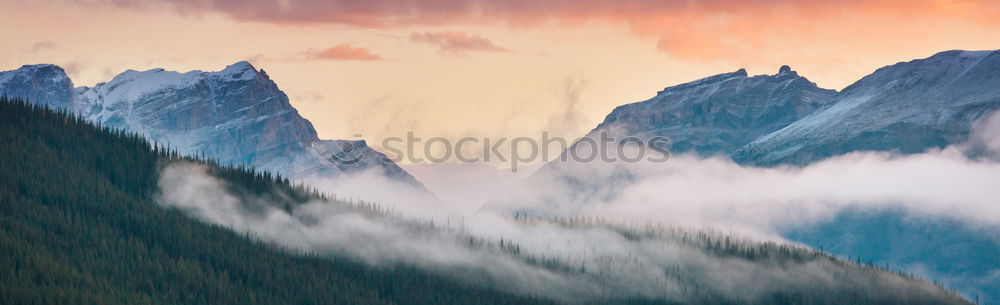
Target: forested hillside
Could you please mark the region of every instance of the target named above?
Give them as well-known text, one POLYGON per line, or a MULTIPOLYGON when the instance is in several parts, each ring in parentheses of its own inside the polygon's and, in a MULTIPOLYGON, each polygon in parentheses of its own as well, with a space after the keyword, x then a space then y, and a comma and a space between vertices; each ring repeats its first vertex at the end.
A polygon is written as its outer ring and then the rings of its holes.
MULTIPOLYGON (((375 269, 358 263, 308 255, 295 255, 217 226, 200 223, 177 211, 162 208, 152 201, 156 188, 158 165, 181 156, 151 145, 141 137, 92 126, 82 120, 17 101, 1 100, 0 105, 0 272, 0 304, 426 304, 531 304, 544 302, 458 284, 405 267, 375 269)), ((263 191, 278 187, 307 196, 277 177, 244 169, 217 169, 217 174, 249 190, 263 191)))

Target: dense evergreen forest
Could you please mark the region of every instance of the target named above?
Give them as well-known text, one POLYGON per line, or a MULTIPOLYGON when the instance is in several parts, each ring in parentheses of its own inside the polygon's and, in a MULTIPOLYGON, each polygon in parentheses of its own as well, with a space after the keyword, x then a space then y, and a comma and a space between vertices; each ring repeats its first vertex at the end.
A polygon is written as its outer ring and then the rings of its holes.
MULTIPOLYGON (((466 283, 404 265, 375 267, 343 258, 290 251, 222 227, 200 222, 177 210, 164 208, 156 204, 158 172, 165 164, 182 160, 207 164, 213 175, 225 180, 233 193, 268 199, 284 209, 323 195, 277 176, 248 168, 224 166, 182 155, 150 143, 141 136, 95 126, 72 115, 35 106, 21 101, 0 99, 0 254, 0 304, 549 304, 553 301, 527 296, 521 296, 466 283)), ((938 287, 873 266, 843 261, 817 251, 776 244, 732 240, 719 234, 659 229, 621 228, 619 233, 631 240, 665 239, 696 248, 711 256, 770 266, 806 262, 834 264, 862 285, 888 280, 932 291, 905 297, 887 289, 877 299, 872 292, 831 290, 805 291, 777 294, 752 303, 763 304, 970 304, 950 293, 937 293, 938 287), (925 295, 938 299, 915 300, 911 297, 925 295)), ((542 222, 567 226, 610 226, 589 219, 535 220, 516 216, 515 220, 526 225, 542 222)), ((743 304, 721 296, 693 291, 698 304, 743 304)), ((573 273, 579 266, 561 266, 554 260, 524 256, 528 261, 573 273)), ((514 256, 523 256, 516 241, 500 241, 498 247, 514 256)), ((694 278, 687 270, 678 269, 670 276, 677 279, 694 278)), ((616 303, 659 304, 663 302, 616 299, 616 303)))
MULTIPOLYGON (((153 202, 159 165, 182 157, 148 142, 140 136, 93 126, 77 117, 2 98, 0 105, 0 262, 0 304, 345 304, 537 304, 546 302, 463 285, 402 266, 376 269, 359 263, 303 254, 295 255, 223 228, 198 222, 177 211, 162 208, 153 202)), ((243 168, 216 168, 216 173, 242 187, 263 193, 274 188, 294 188, 285 179, 243 168)))

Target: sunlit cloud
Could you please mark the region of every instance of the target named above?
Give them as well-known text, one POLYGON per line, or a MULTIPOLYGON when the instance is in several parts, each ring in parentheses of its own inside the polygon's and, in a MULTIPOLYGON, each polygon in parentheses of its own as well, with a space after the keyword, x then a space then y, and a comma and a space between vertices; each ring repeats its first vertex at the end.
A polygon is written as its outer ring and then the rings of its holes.
POLYGON ((304 52, 305 56, 310 59, 333 60, 381 60, 384 58, 363 47, 357 47, 346 44, 342 44, 320 50, 312 50, 304 52))
POLYGON ((476 35, 472 35, 461 32, 424 32, 422 33, 412 33, 410 37, 410 41, 418 43, 427 44, 437 46, 442 53, 447 53, 457 55, 461 55, 467 52, 505 52, 509 50, 497 45, 489 39, 476 35))
POLYGON ((35 52, 49 49, 53 49, 56 48, 56 44, 52 41, 46 40, 42 41, 40 41, 33 44, 29 51, 30 52, 35 52))
MULTIPOLYGON (((98 1, 122 7, 151 9, 168 7, 185 14, 216 13, 241 21, 287 24, 343 24, 369 28, 440 25, 503 25, 517 27, 528 27, 547 24, 577 25, 592 21, 627 25, 639 36, 656 38, 656 48, 674 55, 687 58, 715 59, 738 52, 756 56, 780 52, 818 40, 850 38, 858 43, 877 42, 886 37, 902 37, 936 30, 927 26, 939 21, 957 22, 996 26, 1000 23, 1000 4, 994 1, 978 0, 956 1, 925 0, 909 1, 895 0, 873 1, 821 1, 805 0, 759 1, 710 0, 702 1, 671 0, 663 1, 641 0, 610 1, 590 0, 568 1, 561 0, 549 1, 456 0, 434 1, 388 0, 356 1, 339 0, 329 1, 301 0, 273 1, 257 0, 236 2, 212 0, 165 1, 157 0, 121 0, 117 1, 98 1), (909 27, 918 19, 920 27, 909 27), (788 46, 787 41, 794 41, 793 46, 788 46)), ((430 35, 445 36, 455 33, 416 34, 422 37, 430 35)), ((438 41, 450 41, 440 37, 425 37, 438 41)), ((499 49, 494 45, 483 45, 479 48, 499 49)), ((484 40, 467 41, 477 45, 484 40)))

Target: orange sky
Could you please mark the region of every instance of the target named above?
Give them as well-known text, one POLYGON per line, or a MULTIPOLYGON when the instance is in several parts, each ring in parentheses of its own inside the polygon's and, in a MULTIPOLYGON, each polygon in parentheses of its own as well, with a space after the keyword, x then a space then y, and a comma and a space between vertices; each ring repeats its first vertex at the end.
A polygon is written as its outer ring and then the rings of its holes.
POLYGON ((784 63, 823 87, 840 89, 878 67, 951 49, 1000 49, 1000 6, 997 1, 751 1, 717 0, 690 1, 522 0, 424 0, 310 1, 128 0, 26 1, 0 0, 0 70, 14 69, 24 64, 53 63, 67 68, 77 85, 93 85, 127 69, 216 70, 241 59, 266 70, 290 97, 293 104, 315 124, 322 138, 348 138, 360 133, 376 144, 384 136, 400 136, 411 130, 421 136, 538 136, 542 130, 569 137, 579 136, 597 124, 615 106, 648 98, 664 87, 744 67, 752 74, 772 74, 784 63))

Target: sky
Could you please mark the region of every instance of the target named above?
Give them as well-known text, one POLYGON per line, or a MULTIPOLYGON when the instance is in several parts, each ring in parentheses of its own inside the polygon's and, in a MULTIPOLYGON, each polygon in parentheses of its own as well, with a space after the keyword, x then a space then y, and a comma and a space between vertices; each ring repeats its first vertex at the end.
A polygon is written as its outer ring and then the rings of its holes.
POLYGON ((54 63, 66 69, 77 86, 92 86, 128 69, 219 70, 236 61, 247 60, 270 75, 304 117, 312 121, 322 139, 365 137, 371 143, 412 131, 419 136, 538 137, 543 130, 555 136, 579 137, 598 124, 615 106, 647 99, 663 88, 710 75, 746 68, 750 74, 774 74, 784 63, 824 88, 840 89, 880 67, 953 49, 1000 49, 1000 4, 995 1, 894 1, 813 1, 805 0, 759 1, 711 0, 698 1, 510 0, 426 0, 238 1, 216 0, 128 0, 26 1, 0 0, 0 70, 11 70, 25 64, 54 63))
MULTIPOLYGON (((27 64, 50 63, 64 67, 77 86, 90 86, 109 80, 122 71, 155 69, 217 71, 242 59, 267 72, 324 139, 355 139, 357 134, 376 146, 386 137, 403 137, 410 131, 421 137, 540 137, 541 132, 575 139, 596 126, 615 106, 647 99, 666 87, 744 68, 752 75, 773 74, 784 64, 823 87, 838 90, 881 67, 954 49, 975 50, 1000 49, 1000 1, 992 0, 769 0, 276 0, 0 0, 0 72, 27 64)), ((913 196, 912 186, 870 189, 871 183, 833 184, 834 192, 821 187, 832 181, 906 181, 925 186, 926 198, 937 198, 935 186, 963 182, 952 177, 991 177, 998 165, 974 163, 937 152, 892 161, 877 155, 850 156, 799 171, 745 169, 716 159, 669 163, 685 175, 658 175, 625 189, 630 196, 583 211, 635 219, 646 217, 694 225, 728 222, 771 227, 791 203, 806 203, 810 213, 798 216, 808 220, 821 219, 850 204, 870 204, 913 196), (747 198, 746 192, 723 192, 719 189, 758 188, 762 183, 776 188, 747 198), (789 193, 781 191, 793 180, 812 187, 789 193), (927 175, 943 168, 954 175, 927 175), (665 193, 661 185, 678 186, 665 193)), ((403 164, 453 209, 472 211, 538 166, 516 173, 469 164, 434 167, 403 164)), ((977 184, 966 185, 974 191, 932 204, 919 197, 908 207, 934 215, 955 211, 978 211, 975 215, 956 216, 993 225, 1000 224, 1000 210, 993 208, 994 189, 977 184)), ((374 200, 387 203, 402 202, 409 193, 394 191, 374 200)), ((364 193, 366 180, 358 179, 353 183, 329 183, 364 193)))

